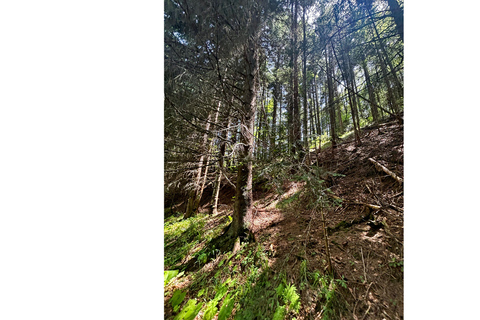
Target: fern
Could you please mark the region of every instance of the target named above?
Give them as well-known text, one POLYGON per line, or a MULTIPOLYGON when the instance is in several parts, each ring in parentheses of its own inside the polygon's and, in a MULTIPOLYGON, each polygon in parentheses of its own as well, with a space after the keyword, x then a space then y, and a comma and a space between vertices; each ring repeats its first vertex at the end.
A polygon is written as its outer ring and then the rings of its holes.
POLYGON ((285 316, 285 312, 286 306, 278 306, 273 316, 273 319, 271 320, 283 320, 285 316))
POLYGON ((182 292, 181 290, 176 290, 170 300, 170 302, 175 312, 179 310, 178 309, 179 305, 183 302, 184 298, 185 298, 186 292, 182 292))
POLYGON ((292 311, 298 312, 300 307, 300 298, 298 294, 296 293, 296 289, 294 285, 287 285, 287 286, 284 291, 284 297, 286 306, 289 302, 289 310, 294 310, 292 311))
POLYGON ((234 298, 230 296, 232 295, 229 293, 225 299, 221 308, 218 316, 218 320, 226 320, 230 315, 233 309, 234 305, 234 298))
POLYGON ((179 314, 173 319, 176 320, 193 320, 202 308, 202 304, 201 303, 197 304, 195 299, 190 299, 186 304, 179 314))
POLYGON ((204 314, 203 316, 203 320, 209 320, 213 319, 217 312, 218 312, 218 308, 216 307, 217 303, 217 301, 213 300, 209 302, 208 302, 205 308, 204 314))

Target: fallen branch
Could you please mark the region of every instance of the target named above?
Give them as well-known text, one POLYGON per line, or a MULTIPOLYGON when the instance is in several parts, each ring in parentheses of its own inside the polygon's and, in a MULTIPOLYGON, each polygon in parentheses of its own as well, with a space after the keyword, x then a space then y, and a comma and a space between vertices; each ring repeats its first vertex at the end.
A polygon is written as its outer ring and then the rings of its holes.
POLYGON ((366 203, 357 202, 353 202, 348 204, 358 205, 362 205, 370 208, 375 210, 379 210, 383 207, 380 206, 366 203))
POLYGON ((403 184, 403 179, 399 177, 394 173, 373 159, 371 158, 367 159, 374 164, 377 169, 379 169, 383 171, 389 175, 401 184, 403 184))

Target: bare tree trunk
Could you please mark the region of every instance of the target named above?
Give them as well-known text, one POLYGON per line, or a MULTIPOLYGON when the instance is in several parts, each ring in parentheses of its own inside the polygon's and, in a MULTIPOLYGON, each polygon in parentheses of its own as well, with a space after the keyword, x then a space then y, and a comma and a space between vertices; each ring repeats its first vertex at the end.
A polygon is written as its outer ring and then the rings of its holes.
POLYGON ((303 44, 302 42, 303 50, 303 110, 304 115, 303 120, 303 130, 304 148, 307 153, 307 162, 310 163, 309 149, 308 128, 308 124, 307 117, 308 119, 307 104, 307 87, 308 89, 307 80, 307 72, 306 61, 307 59, 306 52, 306 6, 305 0, 303 2, 302 10, 303 16, 302 14, 303 30, 303 44))
MULTIPOLYGON (((312 141, 313 137, 315 137, 317 132, 316 131, 317 126, 316 122, 315 103, 313 96, 313 83, 311 83, 310 88, 308 92, 308 98, 310 102, 309 107, 309 111, 310 127, 309 125, 310 131, 310 137, 311 137, 310 141, 312 141)), ((317 140, 315 139, 313 140, 314 144, 314 149, 317 150, 317 140)))
MULTIPOLYGON (((319 99, 318 94, 319 96, 318 89, 316 79, 316 74, 314 77, 314 91, 316 107, 317 127, 317 135, 321 136, 322 134, 322 130, 321 111, 321 106, 319 102, 319 99)), ((321 139, 319 142, 319 146, 318 150, 322 149, 321 148, 321 139)))
POLYGON ((292 153, 294 154, 301 149, 301 142, 300 121, 299 102, 299 98, 298 69, 297 58, 298 54, 297 47, 297 24, 298 4, 298 0, 294 0, 294 11, 292 24, 293 40, 293 98, 293 104, 292 108, 293 118, 293 130, 292 153))
POLYGON ((208 132, 210 128, 211 117, 211 113, 209 113, 207 120, 206 126, 205 130, 208 131, 204 134, 203 141, 203 150, 202 154, 198 163, 197 176, 195 181, 194 188, 190 193, 189 199, 187 204, 187 208, 185 213, 184 218, 188 218, 192 217, 197 208, 196 207, 197 203, 197 199, 200 189, 200 184, 203 170, 205 153, 205 149, 207 148, 208 140, 208 132))
MULTIPOLYGON (((208 163, 209 163, 210 155, 212 151, 214 144, 215 139, 212 139, 212 140, 209 147, 205 162, 205 171, 202 183, 200 187, 198 196, 196 198, 195 206, 195 210, 198 209, 203 194, 207 179, 209 168, 210 167, 208 163)), ((219 101, 215 117, 214 123, 217 124, 218 122, 218 118, 220 110, 221 103, 219 101)))
POLYGON ((376 124, 379 122, 379 118, 376 100, 373 87, 371 82, 370 75, 368 71, 368 68, 364 57, 361 64, 365 75, 366 83, 369 96, 371 113, 373 118, 374 123, 376 124))
POLYGON ((270 140, 270 158, 273 159, 275 154, 275 153, 276 130, 277 106, 279 102, 278 96, 279 94, 279 82, 277 73, 279 68, 280 58, 280 53, 278 53, 277 59, 275 63, 275 76, 273 92, 273 107, 272 122, 270 140))
POLYGON ((352 70, 348 56, 348 52, 346 55, 345 53, 349 48, 341 43, 341 48, 340 48, 342 56, 343 62, 343 68, 336 54, 334 47, 332 46, 334 54, 341 72, 345 81, 346 86, 348 94, 349 103, 351 111, 352 120, 354 128, 354 132, 356 145, 360 145, 361 143, 359 132, 359 126, 357 112, 357 108, 354 89, 353 88, 353 83, 352 78, 353 80, 352 70))
POLYGON ((332 144, 332 148, 336 148, 337 144, 337 140, 335 128, 335 123, 336 121, 335 116, 334 99, 333 74, 333 68, 334 68, 332 56, 331 44, 329 48, 327 45, 327 75, 328 97, 328 107, 330 118, 330 135, 332 144))
POLYGON ((344 133, 344 129, 342 117, 338 94, 338 85, 336 81, 333 81, 334 103, 334 107, 336 114, 337 123, 336 124, 337 133, 338 135, 342 135, 344 133))
MULTIPOLYGON (((214 214, 218 213, 218 205, 219 195, 221 187, 222 176, 224 168, 224 159, 226 148, 226 143, 225 141, 227 137, 227 131, 226 129, 222 131, 220 137, 221 137, 220 141, 218 157, 218 165, 217 176, 216 180, 213 194, 212 213, 214 214)), ((229 110, 228 108, 226 119, 227 117, 227 129, 230 125, 231 121, 229 114, 229 110)))

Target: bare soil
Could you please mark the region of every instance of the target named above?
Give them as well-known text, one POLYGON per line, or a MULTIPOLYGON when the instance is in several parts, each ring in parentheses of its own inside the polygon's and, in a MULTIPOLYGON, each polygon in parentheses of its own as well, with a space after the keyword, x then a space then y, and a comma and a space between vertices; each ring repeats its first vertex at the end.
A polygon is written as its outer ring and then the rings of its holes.
MULTIPOLYGON (((361 135, 362 144, 356 147, 354 141, 347 141, 339 144, 337 148, 322 150, 317 153, 318 165, 343 176, 329 175, 326 182, 335 196, 343 199, 342 204, 324 212, 328 233, 329 246, 332 264, 336 277, 345 279, 348 287, 341 295, 346 302, 345 319, 403 319, 403 186, 389 175, 377 169, 368 159, 372 158, 399 176, 403 178, 403 126, 395 122, 389 122, 377 128, 363 129, 361 135)), ((254 192, 255 210, 254 232, 258 241, 271 251, 270 264, 274 270, 287 269, 290 281, 299 282, 298 278, 301 260, 306 259, 309 271, 326 270, 327 263, 323 224, 319 210, 305 210, 300 203, 286 210, 276 209, 275 204, 302 188, 301 183, 289 183, 287 193, 281 196, 258 191, 254 192)), ((301 291, 303 301, 311 301, 311 305, 302 309, 299 319, 314 319, 318 316, 315 292, 307 290, 301 291)))

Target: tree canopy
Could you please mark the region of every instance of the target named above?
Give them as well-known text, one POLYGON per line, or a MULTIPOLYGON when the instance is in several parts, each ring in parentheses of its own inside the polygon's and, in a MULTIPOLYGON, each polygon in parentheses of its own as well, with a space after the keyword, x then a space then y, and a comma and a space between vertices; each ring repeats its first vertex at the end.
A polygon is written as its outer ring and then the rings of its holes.
POLYGON ((403 106, 403 1, 391 0, 226 0, 195 1, 191 0, 165 0, 165 145, 165 180, 166 204, 182 197, 187 204, 185 208, 186 218, 194 215, 207 191, 212 210, 216 212, 219 189, 228 185, 235 189, 235 210, 228 234, 233 237, 240 236, 247 238, 252 216, 252 185, 256 170, 267 164, 287 159, 296 163, 314 163, 316 154, 330 144, 334 149, 343 136, 353 132, 357 146, 362 144, 359 133, 361 127, 377 123, 387 117, 393 117, 401 122, 403 106))

